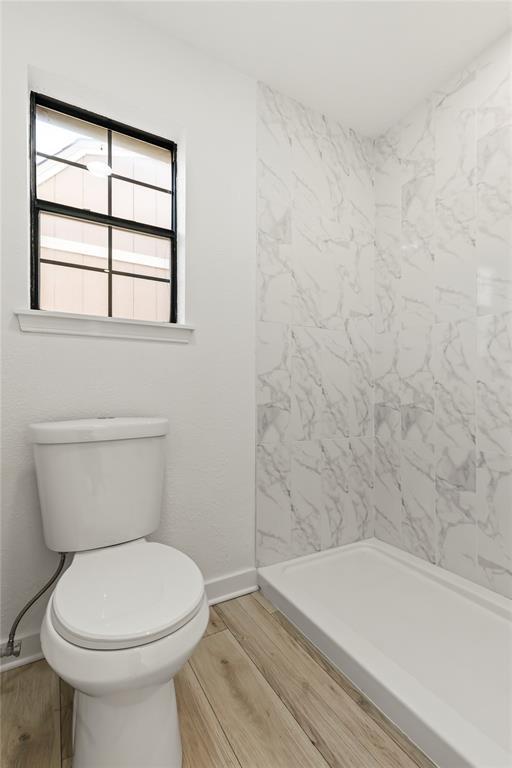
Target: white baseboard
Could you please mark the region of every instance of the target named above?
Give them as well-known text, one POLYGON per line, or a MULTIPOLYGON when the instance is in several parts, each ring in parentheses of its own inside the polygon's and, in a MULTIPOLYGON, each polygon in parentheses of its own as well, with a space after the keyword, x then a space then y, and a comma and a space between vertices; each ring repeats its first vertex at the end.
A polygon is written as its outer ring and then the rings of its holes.
POLYGON ((255 568, 251 568, 244 570, 235 572, 219 578, 206 581, 206 591, 209 604, 212 605, 232 599, 258 590, 257 578, 257 572, 255 568))
MULTIPOLYGON (((209 604, 213 605, 258 590, 256 568, 252 568, 229 574, 206 582, 206 591, 209 604)), ((19 657, 4 657, 0 659, 0 671, 4 671, 28 664, 43 658, 41 649, 39 633, 20 638, 22 642, 21 653, 19 657)), ((3 639, 2 643, 7 642, 3 639)))
MULTIPOLYGON (((26 636, 20 638, 22 643, 20 656, 16 657, 13 656, 0 658, 0 670, 1 672, 34 662, 43 658, 40 641, 40 636, 38 633, 26 636)), ((6 639, 1 641, 2 645, 6 643, 6 639)))

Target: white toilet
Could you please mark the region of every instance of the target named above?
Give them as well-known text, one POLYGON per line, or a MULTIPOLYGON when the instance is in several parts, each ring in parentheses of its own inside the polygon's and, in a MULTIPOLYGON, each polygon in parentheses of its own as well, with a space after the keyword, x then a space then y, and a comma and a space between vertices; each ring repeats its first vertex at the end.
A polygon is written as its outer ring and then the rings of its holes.
POLYGON ((75 553, 71 564, 61 577, 50 599, 41 631, 42 648, 47 661, 57 674, 75 688, 73 768, 178 768, 183 764, 173 677, 186 662, 203 635, 209 618, 202 573, 190 558, 173 548, 144 539, 159 526, 165 470, 165 437, 168 427, 166 418, 103 418, 34 424, 31 429, 46 545, 52 550, 75 553))

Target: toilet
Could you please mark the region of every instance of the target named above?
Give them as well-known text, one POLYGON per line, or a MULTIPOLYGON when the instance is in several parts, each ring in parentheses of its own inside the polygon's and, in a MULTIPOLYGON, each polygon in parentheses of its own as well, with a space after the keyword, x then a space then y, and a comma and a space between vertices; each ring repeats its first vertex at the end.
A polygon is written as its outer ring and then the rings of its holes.
POLYGON ((173 678, 188 660, 204 633, 208 622, 208 610, 203 577, 195 562, 175 548, 145 539, 159 526, 165 471, 165 438, 169 427, 165 418, 98 418, 90 419, 32 424, 30 430, 34 453, 45 540, 50 550, 73 553, 72 562, 58 581, 48 605, 41 630, 41 644, 44 655, 56 674, 75 688, 73 720, 74 768, 180 768, 183 761, 173 678))

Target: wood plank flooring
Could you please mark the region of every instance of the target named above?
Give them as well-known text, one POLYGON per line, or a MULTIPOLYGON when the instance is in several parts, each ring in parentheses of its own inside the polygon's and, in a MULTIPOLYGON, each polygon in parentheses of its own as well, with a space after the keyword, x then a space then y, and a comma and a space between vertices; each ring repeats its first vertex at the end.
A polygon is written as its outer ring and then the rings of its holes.
MULTIPOLYGON (((183 768, 435 768, 432 763, 290 624, 260 592, 214 606, 210 611, 210 621, 204 637, 193 656, 175 680, 183 744, 183 768)), ((73 691, 66 683, 60 681, 43 660, 2 674, 0 700, 0 768, 72 768, 71 720, 73 691)))
POLYGON ((46 768, 58 768, 61 764, 60 721, 59 680, 46 663, 38 662, 29 666, 18 667, 1 675, 1 756, 0 765, 4 768, 20 768, 40 766, 46 768))

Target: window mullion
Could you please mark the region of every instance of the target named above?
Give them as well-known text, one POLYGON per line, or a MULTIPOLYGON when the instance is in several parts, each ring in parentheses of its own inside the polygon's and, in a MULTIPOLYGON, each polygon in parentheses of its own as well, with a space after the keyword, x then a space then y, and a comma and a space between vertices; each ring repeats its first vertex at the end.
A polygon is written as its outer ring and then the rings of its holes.
MULTIPOLYGON (((112 228, 110 225, 108 228, 108 316, 112 318, 112 240, 112 228)), ((112 176, 108 175, 108 215, 112 217, 112 176)), ((107 136, 108 146, 108 157, 107 161, 110 168, 112 169, 112 132, 109 128, 107 136)))
POLYGON ((172 229, 168 229, 133 220, 125 219, 96 212, 85 209, 36 198, 35 203, 36 208, 41 211, 59 216, 66 216, 80 219, 108 227, 109 226, 116 228, 123 229, 151 236, 171 239, 176 237, 175 233, 172 229))
POLYGON ((171 202, 172 206, 171 223, 171 227, 176 236, 170 241, 171 252, 170 275, 171 279, 170 290, 170 323, 178 323, 177 288, 177 218, 176 195, 176 182, 177 168, 176 147, 174 147, 172 154, 172 179, 171 184, 173 193, 171 202))
MULTIPOLYGON (((172 190, 167 188, 152 184, 133 178, 112 172, 111 178, 126 182, 138 186, 146 188, 165 194, 172 195, 172 190)), ((44 160, 56 162, 68 166, 74 167, 86 171, 88 170, 87 165, 82 163, 40 151, 36 152, 36 158, 40 156, 44 160)))
POLYGON ((30 295, 30 304, 32 309, 39 309, 39 300, 40 290, 39 283, 40 279, 39 252, 39 212, 36 207, 36 198, 37 194, 36 179, 36 101, 35 96, 32 92, 30 99, 30 159, 31 167, 30 172, 31 208, 31 272, 30 295))

